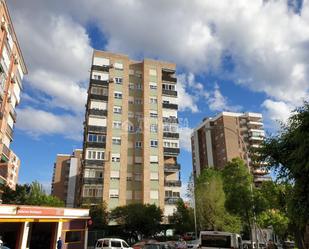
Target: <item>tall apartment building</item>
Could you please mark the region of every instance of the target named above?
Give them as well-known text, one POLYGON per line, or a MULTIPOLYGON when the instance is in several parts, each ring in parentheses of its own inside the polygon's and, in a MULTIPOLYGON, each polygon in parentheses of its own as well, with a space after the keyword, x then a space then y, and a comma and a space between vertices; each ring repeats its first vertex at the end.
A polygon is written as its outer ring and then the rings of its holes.
POLYGON ((63 201, 67 207, 76 207, 77 205, 79 191, 80 185, 81 169, 82 149, 75 149, 72 154, 58 154, 56 158, 56 162, 54 164, 53 176, 52 180, 51 193, 52 195, 57 197, 63 201))
POLYGON ((0 111, 0 151, 1 155, 0 164, 0 176, 5 179, 5 183, 14 190, 17 183, 20 161, 16 154, 10 149, 10 145, 13 140, 13 135, 14 125, 17 116, 15 109, 20 102, 20 93, 22 89, 22 80, 27 71, 17 39, 6 3, 4 0, 0 0, 0 16, 1 20, 0 35, 0 111))
POLYGON ((239 157, 249 164, 251 171, 254 176, 254 181, 257 186, 263 181, 271 179, 268 175, 268 171, 264 169, 261 164, 258 165, 251 160, 252 155, 250 152, 254 148, 258 148, 264 139, 265 135, 263 127, 262 115, 258 113, 241 113, 223 112, 212 118, 207 118, 203 120, 202 124, 195 128, 191 136, 193 167, 193 172, 195 177, 198 176, 205 167, 214 167, 220 169, 224 167, 227 162, 236 157, 239 157))
POLYGON ((171 214, 180 195, 181 182, 179 173, 180 169, 177 159, 179 152, 179 140, 177 110, 178 110, 175 71, 175 64, 147 59, 140 61, 134 61, 123 55, 100 51, 94 51, 92 63, 84 130, 83 165, 83 176, 81 194, 81 203, 96 203, 103 200, 107 203, 109 209, 132 203, 154 203, 164 210, 166 216, 171 214))

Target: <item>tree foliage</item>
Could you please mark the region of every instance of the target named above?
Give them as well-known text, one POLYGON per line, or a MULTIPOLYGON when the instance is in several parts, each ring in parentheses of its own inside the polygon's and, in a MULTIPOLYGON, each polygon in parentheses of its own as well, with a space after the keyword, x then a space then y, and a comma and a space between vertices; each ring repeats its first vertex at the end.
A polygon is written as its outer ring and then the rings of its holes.
POLYGON ((105 229, 107 227, 109 220, 109 213, 107 209, 107 206, 105 202, 103 202, 96 205, 90 205, 85 207, 88 208, 89 208, 89 214, 91 218, 92 222, 92 224, 90 227, 91 230, 101 229, 105 229))
POLYGON ((304 249, 304 236, 306 224, 309 224, 309 103, 305 102, 303 106, 295 110, 294 114, 289 118, 287 123, 282 125, 280 133, 276 136, 271 137, 265 141, 264 145, 259 152, 262 160, 266 160, 272 168, 276 170, 280 179, 293 183, 293 187, 291 197, 288 206, 288 213, 290 220, 294 223, 296 231, 296 239, 299 241, 298 246, 304 249))
POLYGON ((195 193, 196 210, 197 220, 199 230, 217 230, 234 232, 238 232, 241 230, 241 226, 240 219, 236 216, 232 215, 228 213, 225 207, 225 194, 223 188, 223 183, 222 179, 221 172, 217 171, 213 169, 204 169, 201 174, 196 180, 195 193))
POLYGON ((176 210, 170 218, 170 223, 173 224, 174 228, 175 229, 177 234, 183 234, 186 232, 190 231, 194 231, 194 212, 193 208, 188 206, 184 203, 182 199, 180 199, 177 203, 177 208, 176 210))
POLYGON ((36 181, 30 185, 26 184, 22 185, 17 184, 16 186, 16 190, 15 191, 6 186, 3 187, 2 202, 5 204, 30 205, 43 206, 62 207, 64 206, 64 202, 59 199, 55 196, 47 195, 43 188, 42 184, 41 184, 36 181))
POLYGON ((124 230, 130 233, 132 237, 138 238, 138 236, 146 237, 151 236, 160 231, 160 224, 162 220, 163 215, 161 209, 155 205, 146 204, 129 204, 129 205, 118 207, 111 211, 111 219, 115 220, 122 228, 124 230))

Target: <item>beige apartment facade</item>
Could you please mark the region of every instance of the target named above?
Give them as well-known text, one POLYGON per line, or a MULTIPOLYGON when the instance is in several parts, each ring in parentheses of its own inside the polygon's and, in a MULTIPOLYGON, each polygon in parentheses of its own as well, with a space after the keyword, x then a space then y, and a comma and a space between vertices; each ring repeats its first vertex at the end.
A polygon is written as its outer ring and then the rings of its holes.
POLYGON ((0 174, 5 181, 5 184, 14 190, 18 179, 18 176, 20 161, 16 154, 10 149, 10 145, 14 137, 14 127, 17 117, 15 109, 20 102, 20 93, 23 89, 22 84, 22 80, 27 71, 17 39, 14 29, 6 3, 4 0, 0 0, 0 16, 1 20, 0 35, 0 104, 1 102, 0 111, 0 151, 1 155, 0 164, 0 174))
POLYGON ((132 203, 154 203, 164 210, 166 217, 173 212, 176 203, 180 196, 181 183, 179 177, 180 166, 177 162, 177 157, 179 153, 179 141, 177 111, 177 96, 175 72, 175 64, 147 59, 140 61, 129 60, 128 56, 101 51, 94 51, 93 55, 85 119, 83 157, 83 171, 80 205, 105 201, 110 209, 132 203))
POLYGON ((269 172, 263 167, 263 164, 258 164, 252 160, 252 153, 255 148, 259 148, 265 137, 265 131, 264 133, 262 114, 258 113, 243 113, 223 112, 212 118, 205 118, 201 124, 192 132, 191 139, 192 150, 193 170, 194 177, 198 177, 203 169, 209 167, 220 169, 224 168, 227 162, 236 157, 243 159, 250 168, 250 170, 254 177, 254 181, 257 186, 264 181, 270 180, 269 172))
POLYGON ((51 193, 52 195, 57 197, 65 203, 66 207, 76 207, 77 205, 79 191, 80 185, 81 170, 82 150, 80 149, 75 149, 72 154, 58 154, 56 158, 56 162, 54 163, 54 167, 52 180, 51 193))

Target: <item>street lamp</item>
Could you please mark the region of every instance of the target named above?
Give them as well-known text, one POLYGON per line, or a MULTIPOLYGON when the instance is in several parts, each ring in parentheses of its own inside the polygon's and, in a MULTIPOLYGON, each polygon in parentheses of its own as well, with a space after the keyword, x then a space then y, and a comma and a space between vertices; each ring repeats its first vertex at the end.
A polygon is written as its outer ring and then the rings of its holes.
MULTIPOLYGON (((247 148, 247 146, 242 137, 232 129, 228 127, 224 126, 217 126, 216 128, 212 127, 206 127, 205 130, 208 131, 206 130, 210 131, 218 128, 222 128, 227 130, 231 132, 237 136, 240 140, 244 146, 244 150, 246 155, 246 162, 248 170, 248 171, 251 175, 251 172, 249 160, 249 152, 247 148)), ((250 226, 251 242, 251 248, 253 249, 253 238, 254 236, 256 241, 257 240, 256 227, 256 217, 254 209, 255 209, 253 199, 253 185, 251 182, 250 187, 251 196, 252 198, 253 219, 254 235, 252 229, 250 226)), ((193 198, 194 204, 194 213, 195 231, 197 237, 197 224, 196 209, 195 190, 195 180, 194 182, 194 200, 193 198)))

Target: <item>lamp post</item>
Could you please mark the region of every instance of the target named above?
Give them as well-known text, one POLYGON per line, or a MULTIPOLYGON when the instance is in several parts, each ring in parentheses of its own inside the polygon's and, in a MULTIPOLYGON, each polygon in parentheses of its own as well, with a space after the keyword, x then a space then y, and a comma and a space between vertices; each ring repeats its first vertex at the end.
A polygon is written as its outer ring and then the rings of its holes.
MULTIPOLYGON (((253 226, 254 232, 253 232, 251 227, 250 226, 251 242, 251 248, 253 249, 253 238, 254 236, 256 241, 257 240, 256 227, 256 217, 254 209, 255 209, 253 199, 253 185, 251 182, 250 187, 250 189, 252 201, 253 221, 253 226)), ((248 171, 251 175, 251 172, 249 158, 249 152, 247 148, 247 146, 243 139, 240 135, 230 128, 225 126, 218 126, 217 128, 219 128, 220 127, 229 131, 236 135, 240 140, 242 143, 243 144, 246 156, 246 163, 248 171)), ((194 217, 195 227, 196 237, 197 235, 197 224, 196 209, 195 190, 195 181, 194 183, 194 207, 194 217)), ((213 127, 208 127, 204 129, 210 131, 212 130, 217 129, 213 127)))

